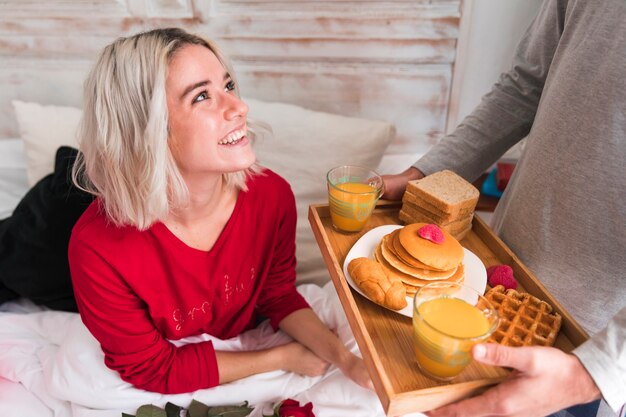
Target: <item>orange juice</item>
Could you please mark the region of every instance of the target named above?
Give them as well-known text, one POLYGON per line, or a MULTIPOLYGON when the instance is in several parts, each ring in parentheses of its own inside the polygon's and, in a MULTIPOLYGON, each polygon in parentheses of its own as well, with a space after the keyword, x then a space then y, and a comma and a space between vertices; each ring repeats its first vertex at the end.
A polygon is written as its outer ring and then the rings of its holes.
POLYGON ((352 232, 361 230, 369 217, 378 199, 380 190, 368 184, 352 182, 347 182, 333 185, 329 185, 329 206, 332 223, 338 228, 344 231, 352 232))
POLYGON ((493 325, 480 309, 460 299, 443 297, 429 300, 424 302, 418 306, 413 321, 416 345, 416 354, 418 363, 422 369, 433 376, 444 379, 452 378, 461 372, 471 361, 471 349, 473 345, 486 339, 491 333, 493 325))

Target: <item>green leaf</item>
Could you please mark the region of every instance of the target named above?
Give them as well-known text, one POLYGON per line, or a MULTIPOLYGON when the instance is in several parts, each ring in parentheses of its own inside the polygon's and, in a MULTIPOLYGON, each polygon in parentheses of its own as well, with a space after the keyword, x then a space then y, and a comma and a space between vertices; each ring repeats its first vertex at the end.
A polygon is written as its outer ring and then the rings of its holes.
POLYGON ((165 410, 151 404, 149 405, 144 405, 140 407, 137 411, 136 417, 167 417, 165 410))
POLYGON ((165 411, 167 415, 167 417, 180 417, 180 413, 183 408, 177 405, 170 402, 167 402, 165 407, 165 411))
POLYGON ((192 400, 192 402, 189 406, 188 410, 187 411, 187 417, 207 417, 209 408, 208 406, 198 401, 194 400, 192 400))
POLYGON ((254 409, 248 406, 247 400, 243 405, 237 406, 224 406, 210 407, 208 411, 208 417, 245 417, 249 415, 254 409))

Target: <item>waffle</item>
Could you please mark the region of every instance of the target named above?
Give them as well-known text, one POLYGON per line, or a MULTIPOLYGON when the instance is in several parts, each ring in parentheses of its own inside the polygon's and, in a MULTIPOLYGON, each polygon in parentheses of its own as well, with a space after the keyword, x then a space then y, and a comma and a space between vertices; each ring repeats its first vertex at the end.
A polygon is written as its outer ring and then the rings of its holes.
POLYGON ((508 346, 553 346, 561 326, 562 317, 557 313, 552 311, 552 307, 547 303, 527 293, 520 293, 512 289, 507 290, 501 285, 497 285, 486 293, 485 297, 494 305, 500 316, 500 323, 497 330, 493 334, 489 341, 508 346))

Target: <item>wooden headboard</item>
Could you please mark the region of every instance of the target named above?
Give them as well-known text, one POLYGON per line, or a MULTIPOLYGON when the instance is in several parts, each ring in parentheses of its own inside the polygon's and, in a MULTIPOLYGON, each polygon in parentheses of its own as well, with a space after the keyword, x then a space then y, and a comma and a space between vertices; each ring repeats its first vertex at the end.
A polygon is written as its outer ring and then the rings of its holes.
MULTIPOLYGON (((499 23, 498 34, 487 33, 477 40, 483 46, 489 38, 501 43, 510 33, 514 44, 527 20, 515 23, 529 3, 539 4, 539 0, 389 0, 5 0, 0 3, 0 138, 19 137, 11 100, 17 99, 45 104, 80 106, 83 80, 98 52, 115 38, 158 27, 179 26, 214 39, 231 59, 238 76, 243 96, 269 101, 287 102, 322 111, 389 121, 397 127, 397 138, 387 153, 424 153, 446 130, 446 121, 456 124, 463 106, 458 97, 479 86, 476 76, 467 77, 463 68, 478 68, 482 72, 500 72, 493 57, 484 55, 495 48, 488 44, 478 56, 471 43, 468 16, 486 9, 490 16, 473 26, 492 31, 491 21, 499 23), (470 61, 472 57, 490 63, 486 71, 470 61), (507 19, 498 9, 505 10, 512 18, 507 19), (464 79, 472 80, 463 86, 464 79)), ((487 87, 495 75, 488 75, 487 87)))
POLYGON ((425 150, 441 135, 445 127, 460 18, 460 0, 400 1, 289 0, 277 1, 250 0, 34 0, 7 0, 0 5, 0 138, 18 137, 17 127, 11 104, 12 99, 59 105, 80 105, 82 82, 94 58, 101 48, 116 38, 155 27, 178 26, 206 35, 217 42, 233 62, 243 95, 264 100, 292 103, 316 110, 390 121, 396 125, 398 135, 393 147, 396 152, 425 150))

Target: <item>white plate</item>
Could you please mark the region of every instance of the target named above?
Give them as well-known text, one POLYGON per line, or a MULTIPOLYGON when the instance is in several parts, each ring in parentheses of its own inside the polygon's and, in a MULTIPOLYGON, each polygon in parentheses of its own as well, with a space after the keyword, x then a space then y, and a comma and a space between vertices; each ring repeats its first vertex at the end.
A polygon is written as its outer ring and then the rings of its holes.
MULTIPOLYGON (((404 227, 400 225, 385 225, 373 229, 364 234, 353 246, 348 253, 344 262, 343 269, 344 274, 349 285, 364 297, 368 298, 356 284, 348 273, 347 266, 351 260, 360 257, 364 257, 374 259, 373 253, 376 247, 383 237, 395 230, 404 227)), ((487 282, 487 275, 485 267, 481 260, 472 252, 464 247, 464 261, 463 259, 465 277, 464 284, 472 288, 481 294, 484 294, 487 282)), ((406 296, 407 306, 401 310, 390 310, 408 317, 412 317, 412 311, 413 297, 406 296)))

